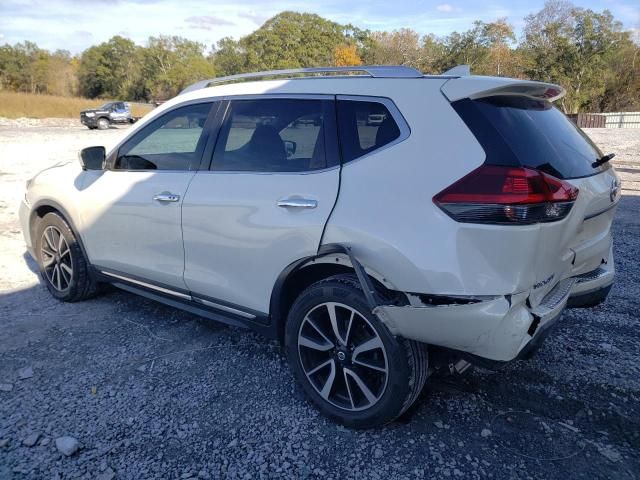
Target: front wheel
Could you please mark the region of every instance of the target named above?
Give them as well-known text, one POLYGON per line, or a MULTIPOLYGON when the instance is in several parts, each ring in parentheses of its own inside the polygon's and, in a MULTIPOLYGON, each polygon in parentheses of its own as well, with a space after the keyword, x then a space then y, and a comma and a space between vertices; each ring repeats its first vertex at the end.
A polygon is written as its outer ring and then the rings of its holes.
POLYGON ((102 117, 103 118, 98 119, 97 123, 97 127, 99 130, 103 130, 108 129, 110 125, 110 121, 106 118, 102 117))
POLYGON ((394 420, 411 406, 421 391, 427 378, 427 345, 393 336, 382 322, 370 311, 356 277, 342 274, 319 282, 309 287, 298 298, 289 312, 285 333, 285 346, 288 360, 294 375, 311 401, 322 413, 340 423, 353 428, 369 428, 383 425, 394 420))
POLYGON ((56 213, 47 213, 36 225, 35 249, 41 277, 51 294, 60 301, 73 302, 83 300, 94 295, 96 291, 96 285, 89 272, 89 265, 79 245, 75 236, 64 219, 56 213))

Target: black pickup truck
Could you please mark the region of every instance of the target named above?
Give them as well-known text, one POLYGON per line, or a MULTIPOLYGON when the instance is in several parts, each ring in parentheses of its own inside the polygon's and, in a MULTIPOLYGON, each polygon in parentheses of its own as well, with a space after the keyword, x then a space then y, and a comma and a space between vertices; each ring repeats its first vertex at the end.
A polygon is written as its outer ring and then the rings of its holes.
POLYGON ((133 123, 137 120, 132 116, 129 104, 125 102, 115 101, 117 102, 109 102, 96 109, 91 109, 80 111, 80 117, 81 123, 91 129, 99 129, 103 130, 108 128, 112 124, 122 124, 133 123))

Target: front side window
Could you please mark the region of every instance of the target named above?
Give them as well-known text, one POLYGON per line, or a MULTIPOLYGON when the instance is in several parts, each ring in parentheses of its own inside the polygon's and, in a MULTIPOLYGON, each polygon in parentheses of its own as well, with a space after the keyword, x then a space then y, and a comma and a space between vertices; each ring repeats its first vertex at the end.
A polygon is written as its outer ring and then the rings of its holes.
POLYGON ((121 146, 114 166, 115 170, 194 170, 199 163, 205 141, 203 129, 211 108, 212 103, 201 103, 178 108, 163 115, 149 124, 121 146))
POLYGON ((395 141, 400 137, 401 132, 397 122, 383 103, 374 101, 348 100, 339 100, 337 105, 338 117, 338 125, 343 158, 345 163, 363 156, 395 141))
POLYGON ((338 161, 333 152, 327 145, 335 142, 332 138, 335 134, 333 102, 329 100, 303 99, 282 99, 239 100, 231 101, 214 155, 212 169, 219 171, 288 172, 300 172, 317 170, 336 165, 338 161))

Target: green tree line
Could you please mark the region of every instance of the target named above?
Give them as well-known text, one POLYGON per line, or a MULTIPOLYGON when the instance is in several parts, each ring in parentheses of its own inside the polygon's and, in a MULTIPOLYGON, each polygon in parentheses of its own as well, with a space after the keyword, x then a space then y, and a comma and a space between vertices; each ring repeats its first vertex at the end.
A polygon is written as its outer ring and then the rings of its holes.
POLYGON ((553 82, 564 86, 568 92, 561 105, 565 112, 640 110, 640 46, 608 10, 600 12, 577 7, 565 0, 549 0, 541 10, 525 17, 523 29, 519 39, 505 17, 489 23, 476 21, 469 30, 440 37, 430 34, 422 35, 408 28, 391 31, 371 31, 330 21, 314 14, 283 12, 268 20, 254 32, 239 39, 225 38, 210 46, 176 36, 150 37, 143 47, 127 38, 116 36, 75 56, 64 50, 48 51, 29 41, 0 47, 0 89, 70 96, 79 95, 91 98, 115 98, 129 100, 163 100, 173 96, 190 83, 206 78, 260 70, 336 65, 391 64, 413 66, 426 73, 439 73, 459 64, 470 64, 473 74, 496 75, 553 82))

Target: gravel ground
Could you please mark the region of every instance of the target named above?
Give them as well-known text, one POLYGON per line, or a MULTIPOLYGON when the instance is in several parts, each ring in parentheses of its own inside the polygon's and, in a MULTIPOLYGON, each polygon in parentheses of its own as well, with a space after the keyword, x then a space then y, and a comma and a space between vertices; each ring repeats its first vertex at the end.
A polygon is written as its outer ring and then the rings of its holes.
POLYGON ((496 479, 573 478, 640 479, 640 301, 639 248, 640 230, 640 130, 598 130, 588 131, 605 150, 617 152, 616 164, 623 178, 624 195, 614 227, 618 280, 606 304, 590 310, 567 310, 556 333, 531 361, 513 363, 496 372, 474 369, 462 376, 432 378, 414 408, 396 423, 374 431, 349 431, 326 420, 307 404, 292 379, 278 345, 246 331, 219 325, 118 290, 79 304, 56 303, 36 279, 34 263, 25 255, 16 212, 26 179, 52 162, 74 155, 80 147, 114 142, 126 132, 122 128, 99 132, 51 121, 29 125, 0 122, 0 422, 0 478, 144 479, 313 477, 340 478, 492 478, 496 479))

